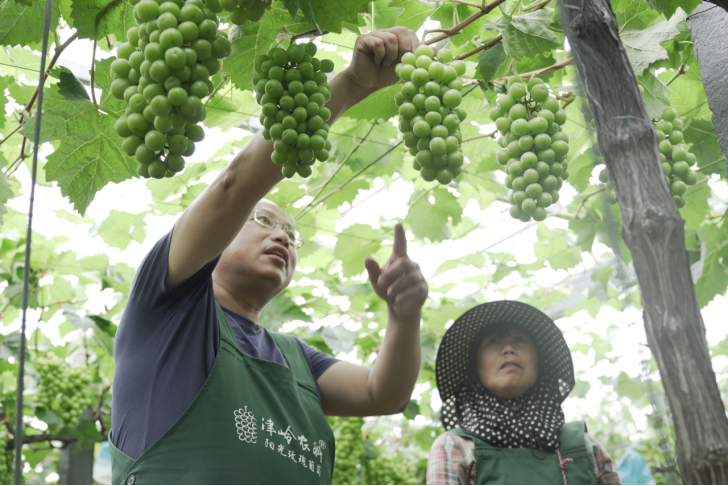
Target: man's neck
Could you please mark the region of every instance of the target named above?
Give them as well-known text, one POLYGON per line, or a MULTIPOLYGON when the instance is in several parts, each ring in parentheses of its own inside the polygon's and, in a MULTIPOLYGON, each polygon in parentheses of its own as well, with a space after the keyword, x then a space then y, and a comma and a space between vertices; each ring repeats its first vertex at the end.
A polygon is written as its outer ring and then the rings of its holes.
POLYGON ((246 318, 257 324, 260 317, 260 313, 265 305, 260 305, 255 299, 251 299, 251 294, 237 290, 234 294, 222 285, 213 280, 214 295, 216 300, 221 306, 246 318))

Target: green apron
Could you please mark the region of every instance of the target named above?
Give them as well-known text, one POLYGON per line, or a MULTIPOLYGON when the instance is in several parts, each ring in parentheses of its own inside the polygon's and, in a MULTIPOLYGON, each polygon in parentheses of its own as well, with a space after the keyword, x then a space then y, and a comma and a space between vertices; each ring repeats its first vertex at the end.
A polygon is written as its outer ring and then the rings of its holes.
POLYGON ((277 333, 271 333, 291 369, 278 363, 247 356, 242 353, 228 320, 218 304, 217 308, 220 333, 219 348, 213 365, 205 382, 193 401, 177 421, 135 461, 114 446, 110 433, 109 442, 112 457, 112 484, 331 484, 335 449, 334 436, 322 411, 315 381, 300 346, 293 337, 277 333))
POLYGON ((561 445, 559 451, 561 458, 560 462, 559 454, 523 448, 500 448, 492 446, 480 439, 468 434, 458 427, 449 431, 461 436, 472 439, 475 445, 476 462, 475 485, 494 484, 597 484, 592 458, 587 450, 584 436, 586 429, 584 422, 568 422, 562 427, 560 435, 561 445))

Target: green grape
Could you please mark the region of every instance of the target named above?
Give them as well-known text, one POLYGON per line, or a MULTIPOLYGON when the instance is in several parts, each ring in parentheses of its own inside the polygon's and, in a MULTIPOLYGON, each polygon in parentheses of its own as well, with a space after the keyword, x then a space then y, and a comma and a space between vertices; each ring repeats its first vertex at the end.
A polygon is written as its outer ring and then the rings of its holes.
POLYGON ((569 150, 568 135, 560 130, 560 124, 566 123, 566 114, 561 108, 556 98, 550 95, 549 87, 541 79, 534 77, 527 81, 515 76, 508 79, 508 94, 499 95, 489 113, 495 120, 496 127, 503 136, 499 140, 504 149, 496 153, 496 159, 500 165, 504 166, 507 174, 506 185, 510 190, 509 197, 511 204, 510 213, 513 218, 526 222, 532 220, 543 221, 547 214, 545 209, 558 201, 559 181, 569 175, 562 162, 569 150))
MULTIPOLYGON (((441 184, 448 184, 461 173, 464 160, 460 147, 462 136, 459 131, 460 123, 465 120, 467 113, 460 105, 462 101, 462 82, 457 79, 459 73, 464 73, 465 64, 461 61, 452 61, 452 53, 446 49, 441 49, 435 57, 430 47, 421 44, 414 52, 403 55, 401 63, 395 67, 395 71, 404 82, 395 97, 400 116, 399 127, 404 136, 404 144, 415 158, 412 166, 419 170, 422 179, 429 182, 437 180, 441 184)), ((504 118, 499 125, 505 129, 510 128, 510 121, 504 118)), ((503 112, 490 110, 491 115, 499 119, 503 112)))
MULTIPOLYGON (((274 151, 271 157, 273 162, 281 166, 283 175, 290 178, 299 173, 302 177, 309 177, 312 173, 311 165, 317 160, 324 161, 328 159, 329 154, 326 148, 328 133, 326 122, 331 116, 331 112, 324 104, 330 95, 325 73, 333 70, 333 62, 324 62, 314 57, 316 53, 315 44, 293 44, 286 50, 277 47, 270 50, 267 55, 259 56, 256 61, 256 74, 252 80, 257 99, 262 108, 261 122, 264 126, 264 138, 274 141, 274 151)), ((400 100, 399 106, 404 105, 404 100, 400 100)))

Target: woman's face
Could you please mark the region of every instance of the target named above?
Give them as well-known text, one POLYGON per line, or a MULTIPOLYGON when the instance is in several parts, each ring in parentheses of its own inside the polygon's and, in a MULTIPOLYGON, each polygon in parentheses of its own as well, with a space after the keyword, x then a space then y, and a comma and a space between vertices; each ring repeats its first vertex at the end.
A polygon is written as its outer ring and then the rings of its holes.
POLYGON ((530 387, 534 385, 538 377, 538 352, 531 338, 526 334, 518 330, 512 329, 507 331, 486 335, 480 345, 477 356, 477 373, 480 383, 496 395, 503 398, 515 398, 525 393, 530 387))

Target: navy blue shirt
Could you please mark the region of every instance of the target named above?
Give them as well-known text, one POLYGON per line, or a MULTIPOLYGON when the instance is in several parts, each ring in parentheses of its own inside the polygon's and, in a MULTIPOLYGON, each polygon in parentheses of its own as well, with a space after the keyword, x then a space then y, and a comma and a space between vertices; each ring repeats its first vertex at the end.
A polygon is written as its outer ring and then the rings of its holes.
MULTIPOLYGON (((213 365, 219 345, 219 331, 216 306, 211 275, 220 257, 207 264, 193 276, 172 289, 165 289, 164 282, 167 268, 169 245, 172 235, 171 231, 156 244, 145 258, 135 275, 130 294, 115 339, 115 368, 112 404, 112 428, 114 445, 131 458, 136 459, 169 429, 190 405, 205 381, 213 365)), ((223 308, 242 351, 246 355, 288 365, 274 340, 267 330, 238 314, 223 308)), ((298 340, 315 379, 338 360, 298 340)))

